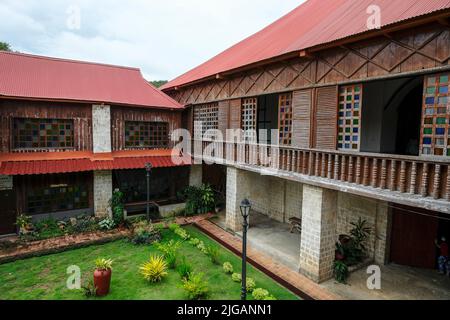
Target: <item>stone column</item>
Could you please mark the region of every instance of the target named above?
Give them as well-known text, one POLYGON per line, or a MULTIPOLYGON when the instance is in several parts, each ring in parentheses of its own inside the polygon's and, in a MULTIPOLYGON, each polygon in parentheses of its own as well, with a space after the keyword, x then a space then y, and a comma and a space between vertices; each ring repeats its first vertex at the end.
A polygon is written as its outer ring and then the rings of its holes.
POLYGON ((112 214, 109 202, 112 196, 112 171, 94 171, 94 211, 96 217, 112 217, 112 214))
POLYGON ((202 170, 202 166, 201 164, 199 165, 192 165, 190 169, 189 184, 191 186, 199 187, 202 186, 203 182, 202 170))
POLYGON ((387 264, 389 256, 390 246, 391 215, 389 214, 389 210, 388 203, 383 201, 378 201, 377 206, 377 212, 375 232, 376 232, 375 238, 374 259, 375 263, 381 266, 387 264))
POLYGON ((337 191, 334 191, 304 184, 303 189, 302 218, 302 227, 300 257, 300 272, 314 281, 319 283, 330 279, 333 275, 333 266, 335 255, 337 204, 337 191))
POLYGON ((240 203, 245 195, 243 194, 244 190, 244 182, 241 176, 240 170, 232 167, 227 167, 226 195, 226 227, 232 231, 237 232, 242 231, 242 224, 243 220, 240 211, 240 203))
MULTIPOLYGON (((111 142, 111 114, 110 106, 104 105, 93 105, 92 108, 93 134, 93 153, 109 153, 112 151, 111 142)), ((94 177, 94 185, 93 189, 94 195, 94 212, 97 217, 112 217, 111 209, 109 205, 109 200, 111 199, 113 187, 112 182, 112 171, 94 171, 93 175, 94 177)))

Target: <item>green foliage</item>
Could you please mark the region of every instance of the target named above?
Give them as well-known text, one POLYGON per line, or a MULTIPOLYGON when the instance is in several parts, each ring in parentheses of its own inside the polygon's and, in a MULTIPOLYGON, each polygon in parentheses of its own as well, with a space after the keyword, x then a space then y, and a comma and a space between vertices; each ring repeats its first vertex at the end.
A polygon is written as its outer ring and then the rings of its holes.
POLYGON ((179 225, 175 223, 171 223, 169 226, 169 231, 170 229, 173 233, 174 232, 178 229, 181 228, 180 225, 179 225))
POLYGON ((256 287, 256 283, 254 279, 252 278, 246 278, 246 288, 247 292, 253 292, 256 287))
POLYGON ((24 214, 20 214, 17 218, 16 221, 16 225, 21 229, 25 229, 31 223, 32 217, 24 214))
POLYGON ((185 257, 182 257, 181 261, 177 268, 177 271, 182 279, 189 279, 190 275, 192 272, 192 265, 187 262, 185 257))
POLYGON ((149 261, 140 266, 140 272, 144 279, 150 282, 154 283, 162 281, 162 279, 168 275, 167 268, 167 264, 163 256, 151 256, 149 261))
POLYGON ((225 262, 223 265, 223 269, 225 273, 229 274, 233 274, 234 270, 233 265, 229 262, 225 262))
POLYGON ((94 282, 91 278, 86 284, 82 286, 83 293, 85 297, 89 298, 91 297, 95 297, 96 295, 97 288, 96 287, 94 284, 94 282))
POLYGON ((113 193, 112 197, 109 202, 113 215, 113 219, 116 225, 120 225, 124 223, 124 195, 122 192, 117 189, 113 193))
POLYGON ((262 300, 273 300, 273 301, 277 300, 273 295, 269 295, 262 300))
POLYGON ((131 242, 137 245, 151 244, 161 240, 161 232, 150 223, 145 220, 140 221, 135 223, 132 228, 131 238, 131 242))
POLYGON ((341 261, 335 261, 334 264, 334 272, 335 280, 339 282, 340 283, 346 283, 349 273, 348 267, 345 262, 341 261))
POLYGON ((355 248, 365 254, 367 251, 366 247, 366 243, 372 231, 370 227, 367 227, 367 221, 361 219, 363 218, 359 217, 358 221, 350 223, 353 227, 350 232, 350 234, 352 237, 352 241, 355 248))
POLYGON ((196 247, 200 244, 200 240, 196 238, 192 238, 189 240, 189 244, 196 247))
POLYGON ((358 221, 350 223, 353 227, 350 232, 351 236, 343 235, 340 237, 340 241, 336 245, 336 252, 344 256, 344 261, 347 266, 355 265, 363 261, 367 255, 367 248, 366 244, 369 237, 372 231, 370 227, 367 227, 367 221, 360 218, 359 217, 358 221))
POLYGON ((176 229, 175 229, 174 233, 181 237, 184 240, 189 240, 190 236, 186 230, 180 227, 176 229))
POLYGON ((198 245, 197 246, 197 247, 202 253, 207 254, 208 254, 208 251, 206 246, 204 242, 202 241, 200 241, 198 245))
POLYGON ((96 259, 95 264, 96 269, 99 270, 112 270, 112 268, 113 260, 109 259, 99 258, 100 259, 96 259))
POLYGON ((255 288, 252 293, 252 297, 256 300, 264 300, 270 296, 270 293, 265 289, 259 288, 255 288))
POLYGON ((10 44, 5 42, 0 42, 0 51, 10 51, 8 52, 12 51, 11 48, 10 44))
POLYGON ((89 232, 97 231, 100 227, 96 218, 91 216, 85 215, 87 216, 79 216, 81 217, 71 219, 71 220, 67 227, 70 234, 75 234, 89 232))
POLYGON ((182 280, 183 284, 182 286, 183 288, 187 293, 189 299, 194 300, 198 300, 207 296, 209 290, 208 288, 208 284, 203 278, 204 275, 201 273, 191 273, 189 279, 184 279, 182 280))
POLYGON ((181 242, 177 241, 176 243, 174 240, 170 240, 170 241, 166 243, 162 243, 156 242, 154 245, 158 250, 162 252, 167 263, 169 268, 173 270, 176 266, 177 258, 177 252, 181 245, 181 242))
POLYGON ((159 88, 164 85, 168 83, 168 81, 166 80, 156 80, 154 81, 150 81, 151 84, 157 88, 159 88))
POLYGON ((157 224, 153 224, 154 231, 155 229, 158 232, 163 232, 161 231, 165 229, 165 225, 163 223, 159 223, 157 224))
POLYGON ((220 251, 218 247, 214 246, 208 246, 206 250, 207 250, 207 254, 213 264, 219 265, 220 263, 219 258, 220 260, 220 251))
POLYGON ((233 273, 231 278, 233 278, 231 279, 235 282, 240 282, 242 281, 242 277, 241 274, 237 273, 233 273))
POLYGON ((179 198, 183 199, 186 203, 185 213, 189 216, 206 213, 214 210, 215 205, 216 201, 214 192, 211 186, 205 184, 200 187, 190 186, 183 191, 178 194, 179 198))
POLYGON ((108 217, 104 219, 99 222, 99 226, 101 230, 110 230, 114 229, 116 225, 113 219, 112 219, 108 217))

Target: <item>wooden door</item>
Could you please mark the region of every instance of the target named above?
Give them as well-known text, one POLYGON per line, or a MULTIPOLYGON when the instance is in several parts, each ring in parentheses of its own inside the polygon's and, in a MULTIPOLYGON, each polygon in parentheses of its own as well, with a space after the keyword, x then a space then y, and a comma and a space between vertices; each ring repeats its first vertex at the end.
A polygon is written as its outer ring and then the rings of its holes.
POLYGON ((437 234, 439 222, 438 215, 430 211, 414 208, 406 207, 395 205, 396 208, 393 209, 392 224, 390 261, 395 263, 414 267, 423 268, 434 269, 436 262, 436 249, 434 244, 437 234))
POLYGON ((15 194, 11 189, 6 191, 0 191, 0 235, 12 234, 16 233, 16 228, 15 224, 16 220, 16 199, 15 194))
POLYGON ((314 130, 315 134, 314 145, 316 149, 329 150, 336 150, 337 142, 337 130, 338 90, 337 86, 331 86, 327 87, 321 87, 316 90, 315 110, 314 119, 315 117, 314 125, 315 123, 314 130))
POLYGON ((312 89, 305 89, 307 90, 294 91, 293 96, 293 116, 292 131, 293 129, 292 138, 292 146, 299 148, 310 148, 311 115, 312 95, 312 89))

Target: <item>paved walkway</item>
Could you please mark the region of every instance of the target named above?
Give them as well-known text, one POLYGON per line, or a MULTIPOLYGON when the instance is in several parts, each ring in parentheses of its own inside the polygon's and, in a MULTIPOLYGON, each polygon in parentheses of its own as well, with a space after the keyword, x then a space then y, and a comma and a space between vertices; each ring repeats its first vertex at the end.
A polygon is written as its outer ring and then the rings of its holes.
MULTIPOLYGON (((268 256, 250 247, 248 250, 248 258, 250 263, 264 269, 264 272, 276 277, 281 282, 291 290, 300 291, 309 297, 316 300, 338 300, 343 298, 328 291, 304 276, 275 261, 268 256)), ((242 243, 241 239, 227 232, 211 222, 207 220, 203 220, 196 222, 196 225, 205 232, 224 244, 233 251, 241 253, 242 243)))

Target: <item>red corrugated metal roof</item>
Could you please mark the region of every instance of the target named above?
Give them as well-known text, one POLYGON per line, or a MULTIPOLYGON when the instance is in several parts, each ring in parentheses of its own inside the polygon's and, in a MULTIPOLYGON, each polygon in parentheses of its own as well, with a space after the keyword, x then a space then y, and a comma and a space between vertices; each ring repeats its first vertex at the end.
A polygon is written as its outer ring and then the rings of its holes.
POLYGON ((164 168, 190 165, 192 160, 188 157, 183 157, 183 162, 179 164, 174 163, 171 157, 167 156, 154 156, 150 157, 126 158, 115 158, 112 160, 93 161, 89 159, 65 160, 48 160, 4 162, 0 163, 0 174, 5 175, 27 175, 50 174, 67 173, 91 171, 102 170, 116 170, 139 169, 145 168, 145 164, 149 162, 152 164, 153 168, 164 168))
POLYGON ((450 8, 450 0, 309 0, 269 26, 216 56, 210 60, 175 79, 161 88, 167 89, 182 85, 251 64, 287 54, 325 44, 362 33, 367 32, 367 21, 368 17, 367 8, 372 5, 378 5, 381 10, 381 17, 382 27, 438 11, 450 8))
POLYGON ((139 69, 77 61, 60 59, 16 53, 0 52, 0 96, 33 99, 79 101, 93 103, 100 103, 162 108, 181 109, 181 105, 150 84, 143 78, 139 69))

